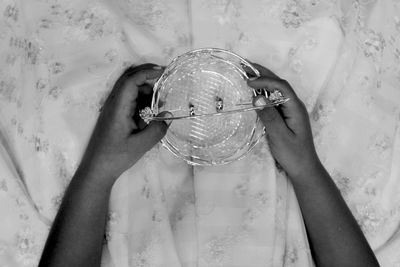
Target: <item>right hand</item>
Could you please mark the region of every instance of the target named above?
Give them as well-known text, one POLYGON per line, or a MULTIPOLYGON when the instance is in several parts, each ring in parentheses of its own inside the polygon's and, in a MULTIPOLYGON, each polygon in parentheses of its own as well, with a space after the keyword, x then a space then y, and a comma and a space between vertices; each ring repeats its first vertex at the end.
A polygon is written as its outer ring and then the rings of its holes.
MULTIPOLYGON (((275 159, 282 167, 292 180, 300 179, 307 176, 307 173, 314 168, 320 166, 320 162, 317 155, 314 144, 308 114, 305 105, 298 97, 288 82, 282 79, 266 68, 257 64, 253 64, 259 71, 261 76, 256 79, 252 79, 247 82, 249 86, 256 89, 261 88, 266 88, 270 93, 277 89, 285 96, 291 99, 287 102, 275 107, 267 107, 257 112, 266 129, 266 135, 271 152, 275 159)), ((256 96, 253 101, 254 106, 268 104, 268 99, 263 96, 256 96)))

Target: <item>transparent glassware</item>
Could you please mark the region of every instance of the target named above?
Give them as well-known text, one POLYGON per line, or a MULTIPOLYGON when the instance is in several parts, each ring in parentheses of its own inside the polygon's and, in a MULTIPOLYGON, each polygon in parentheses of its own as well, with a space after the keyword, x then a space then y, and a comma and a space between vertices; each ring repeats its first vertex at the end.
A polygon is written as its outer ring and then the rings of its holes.
POLYGON ((255 111, 239 112, 226 112, 237 110, 244 103, 251 104, 255 91, 247 85, 248 71, 252 71, 254 76, 259 76, 259 72, 251 64, 241 57, 229 51, 213 48, 206 48, 188 52, 176 58, 169 64, 160 78, 154 86, 154 91, 151 108, 152 112, 156 114, 167 110, 175 117, 188 116, 193 118, 173 120, 166 135, 161 142, 169 151, 193 165, 216 165, 229 163, 245 156, 257 143, 264 134, 264 128, 255 111), (216 114, 211 116, 196 116, 202 114, 216 114))

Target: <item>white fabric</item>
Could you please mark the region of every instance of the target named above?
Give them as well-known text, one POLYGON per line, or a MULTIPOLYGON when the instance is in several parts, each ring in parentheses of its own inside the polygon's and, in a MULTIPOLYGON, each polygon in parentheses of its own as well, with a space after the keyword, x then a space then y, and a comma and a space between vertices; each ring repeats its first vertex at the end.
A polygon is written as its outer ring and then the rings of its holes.
MULTIPOLYGON (((132 0, 2 0, 0 4, 0 212, 0 266, 36 266, 53 218, 85 147, 102 104, 115 80, 127 65, 149 62, 166 65, 174 57, 191 49, 203 47, 225 48, 268 67, 291 83, 308 108, 318 153, 337 184, 383 266, 400 266, 400 240, 399 236, 400 208, 400 0, 369 1, 307 0, 195 0, 148 1, 132 0)), ((313 266, 298 204, 290 182, 276 169, 265 139, 244 159, 225 166, 192 168, 158 145, 132 168, 123 174, 113 188, 102 266, 313 266)))

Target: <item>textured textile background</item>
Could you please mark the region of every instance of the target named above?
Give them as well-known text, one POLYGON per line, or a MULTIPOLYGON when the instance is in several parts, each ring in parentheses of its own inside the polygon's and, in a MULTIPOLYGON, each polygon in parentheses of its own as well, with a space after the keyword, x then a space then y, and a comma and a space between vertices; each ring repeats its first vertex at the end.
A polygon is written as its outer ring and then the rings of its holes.
MULTIPOLYGON (((318 153, 338 186, 383 266, 400 266, 400 128, 400 0, 195 0, 101 0, 1 0, 0 8, 0 266, 36 266, 51 223, 88 140, 102 104, 115 80, 128 65, 149 62, 166 65, 174 57, 191 49, 203 47, 218 47, 228 49, 268 67, 291 83, 308 108, 318 153)), ((275 166, 267 145, 264 140, 243 160, 221 167, 190 167, 158 145, 118 180, 113 189, 103 255, 103 266, 313 266, 300 212, 291 184, 275 166)))

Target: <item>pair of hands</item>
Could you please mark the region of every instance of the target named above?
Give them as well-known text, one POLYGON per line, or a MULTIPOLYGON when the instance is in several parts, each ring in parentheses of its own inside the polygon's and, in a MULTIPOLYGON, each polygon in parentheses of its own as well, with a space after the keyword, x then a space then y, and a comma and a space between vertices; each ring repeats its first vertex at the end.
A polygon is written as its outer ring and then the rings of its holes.
MULTIPOLYGON (((127 69, 117 81, 103 107, 81 164, 98 175, 102 179, 110 179, 114 181, 127 169, 133 165, 149 150, 163 138, 168 128, 167 122, 151 122, 147 127, 139 118, 138 111, 146 106, 149 106, 152 93, 152 89, 149 81, 159 78, 163 71, 162 67, 152 64, 146 64, 127 69)), ((268 108, 258 111, 258 115, 266 127, 266 134, 272 154, 276 160, 288 174, 292 178, 298 177, 307 172, 307 169, 319 162, 314 147, 309 119, 305 106, 295 93, 287 81, 281 79, 269 70, 257 64, 252 64, 260 71, 261 77, 254 79, 250 79, 247 84, 254 88, 267 88, 270 92, 278 88, 290 101, 277 107, 268 108)), ((265 97, 259 96, 254 99, 254 105, 262 105, 269 101, 265 97)), ((160 116, 169 116, 165 113, 160 116)))

